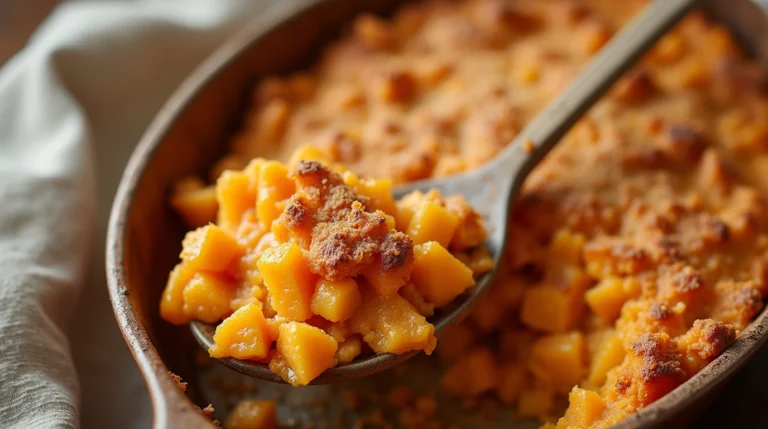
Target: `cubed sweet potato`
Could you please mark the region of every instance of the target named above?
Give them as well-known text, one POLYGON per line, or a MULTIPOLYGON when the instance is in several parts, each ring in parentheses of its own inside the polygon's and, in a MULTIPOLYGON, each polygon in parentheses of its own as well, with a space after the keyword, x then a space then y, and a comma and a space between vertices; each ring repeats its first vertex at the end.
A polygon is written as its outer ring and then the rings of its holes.
POLYGON ((182 219, 185 225, 190 228, 196 228, 204 226, 212 222, 216 221, 218 206, 216 196, 216 190, 214 186, 209 186, 201 188, 189 190, 175 191, 170 198, 171 207, 177 212, 182 219))
MULTIPOLYGON (((396 229, 396 221, 393 215, 390 215, 383 212, 379 213, 382 214, 386 222, 388 230, 392 230, 396 229)), ((378 211, 377 214, 379 214, 378 211)))
POLYGON ((540 382, 559 391, 567 391, 582 380, 586 374, 587 367, 586 358, 586 345, 583 334, 577 330, 572 333, 548 335, 540 338, 534 343, 528 361, 528 368, 540 382))
POLYGON ((213 339, 215 344, 209 349, 209 355, 215 358, 232 357, 239 359, 251 359, 256 360, 266 358, 271 347, 272 341, 260 304, 256 303, 249 303, 236 311, 217 326, 213 339))
POLYGON ((183 261, 191 268, 195 270, 203 270, 217 272, 222 272, 226 270, 233 261, 243 255, 244 250, 233 236, 216 225, 208 225, 187 233, 182 243, 183 249, 180 256, 183 261))
POLYGON ((301 161, 316 161, 321 162, 327 165, 331 165, 331 159, 328 154, 315 146, 307 145, 303 145, 294 150, 290 157, 288 165, 292 168, 296 166, 301 161))
POLYGON ((593 312, 599 316, 607 323, 611 323, 618 318, 622 307, 628 298, 628 296, 625 292, 622 279, 617 277, 607 277, 599 282, 596 286, 586 291, 584 297, 587 304, 593 312))
POLYGON ((611 332, 607 335, 604 335, 593 353, 587 380, 591 387, 601 387, 605 382, 608 371, 618 365, 623 361, 625 354, 621 340, 615 332, 611 332))
POLYGON ((482 216, 477 212, 473 208, 462 195, 452 195, 444 199, 445 208, 457 217, 459 222, 450 244, 451 250, 462 250, 472 248, 480 245, 487 239, 487 232, 483 223, 482 216))
POLYGON ((395 202, 392 192, 392 188, 393 184, 391 179, 374 179, 360 178, 350 171, 346 171, 342 176, 345 184, 358 194, 368 197, 369 201, 367 205, 368 210, 380 210, 386 214, 393 215, 396 213, 395 202))
POLYGON ((411 275, 411 281, 422 296, 428 301, 434 303, 436 307, 443 307, 452 301, 475 283, 472 271, 437 242, 428 242, 421 245, 414 246, 414 252, 415 258, 411 275))
POLYGON ((313 313, 333 322, 338 322, 349 319, 359 307, 362 298, 356 282, 352 279, 332 280, 323 279, 317 282, 311 303, 311 309, 313 313))
POLYGON ((550 332, 562 332, 572 328, 571 305, 571 299, 566 292, 552 287, 537 287, 526 290, 523 296, 520 319, 524 323, 528 326, 539 331, 550 332))
POLYGON ((369 287, 361 287, 362 303, 352 318, 348 320, 348 325, 352 332, 362 335, 364 341, 377 353, 391 353, 400 354, 414 350, 424 350, 428 355, 434 350, 437 341, 434 335, 434 328, 409 302, 399 295, 385 296, 379 295, 369 287))
POLYGON ((419 191, 414 191, 404 196, 395 203, 396 207, 394 215, 396 223, 397 230, 405 232, 407 230, 413 216, 416 211, 421 205, 424 200, 425 202, 425 195, 419 191))
POLYGON ((564 332, 576 328, 580 324, 584 314, 584 307, 583 296, 586 276, 580 269, 574 268, 567 270, 572 273, 568 275, 570 284, 566 288, 547 285, 527 289, 524 294, 520 312, 520 320, 529 327, 539 331, 548 332, 564 332))
POLYGON ((277 429, 276 405, 274 401, 249 399, 240 401, 230 413, 227 418, 225 425, 226 429, 277 429))
POLYGON ((184 312, 184 304, 183 293, 184 289, 195 274, 195 270, 191 268, 187 263, 181 261, 171 272, 162 295, 160 305, 160 314, 163 319, 172 324, 181 325, 188 323, 190 319, 184 312))
POLYGON ((414 213, 409 223, 406 233, 411 237, 415 244, 422 244, 431 241, 435 241, 444 247, 448 247, 455 233, 459 223, 458 217, 443 207, 433 202, 424 201, 414 213))
POLYGON ((269 293, 271 306, 279 315, 293 320, 302 321, 312 317, 311 304, 314 291, 316 278, 310 271, 305 258, 300 248, 294 243, 285 243, 265 250, 258 262, 257 265, 262 274, 265 285, 269 293))
POLYGON ((339 345, 335 339, 320 329, 302 322, 288 322, 280 325, 280 335, 277 341, 277 349, 293 372, 294 377, 290 381, 294 386, 307 385, 324 371, 336 365, 335 355, 339 345))
POLYGON ((267 161, 262 165, 259 176, 256 207, 257 217, 266 230, 270 229, 272 222, 279 217, 283 210, 284 201, 292 195, 295 191, 295 182, 288 177, 289 172, 286 166, 276 161, 267 161))
POLYGON ((248 175, 243 171, 226 170, 219 177, 216 184, 216 197, 219 207, 217 224, 222 228, 230 233, 234 233, 240 223, 244 213, 248 210, 254 208, 256 199, 257 189, 256 180, 248 175))
POLYGON ((582 389, 575 386, 569 394, 569 406, 565 414, 565 418, 571 427, 589 427, 596 420, 600 419, 606 408, 606 404, 599 394, 593 391, 582 389))
POLYGON ((565 229, 561 229, 556 232, 551 241, 549 247, 549 257, 560 262, 575 265, 581 264, 582 258, 581 254, 585 243, 585 236, 573 233, 565 229))
POLYGON ((192 278, 184 289, 183 294, 184 305, 183 309, 184 313, 189 319, 198 320, 208 323, 214 323, 229 315, 232 311, 230 305, 237 292, 237 285, 230 279, 221 275, 208 272, 198 272, 192 278))

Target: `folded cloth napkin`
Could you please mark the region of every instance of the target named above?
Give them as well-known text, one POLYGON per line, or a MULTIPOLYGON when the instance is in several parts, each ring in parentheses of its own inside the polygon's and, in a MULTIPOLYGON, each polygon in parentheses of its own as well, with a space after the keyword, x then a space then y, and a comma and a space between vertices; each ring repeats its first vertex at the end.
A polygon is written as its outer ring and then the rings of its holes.
POLYGON ((149 427, 151 419, 146 390, 116 326, 106 292, 103 257, 105 225, 116 186, 127 158, 156 111, 189 72, 234 30, 264 8, 270 1, 222 0, 159 0, 124 2, 74 2, 60 6, 21 53, 0 68, 0 423, 5 428, 88 427, 100 428, 149 427))

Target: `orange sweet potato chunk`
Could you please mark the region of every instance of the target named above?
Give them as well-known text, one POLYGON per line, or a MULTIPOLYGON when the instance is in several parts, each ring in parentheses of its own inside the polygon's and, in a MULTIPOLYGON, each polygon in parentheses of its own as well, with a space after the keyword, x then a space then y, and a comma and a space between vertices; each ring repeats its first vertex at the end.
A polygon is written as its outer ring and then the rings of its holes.
POLYGON ((569 395, 569 406, 564 416, 570 427, 588 427, 601 417, 606 408, 606 404, 599 394, 593 391, 582 389, 578 387, 574 387, 569 395))
POLYGON ((348 325, 352 332, 362 335, 365 342, 377 353, 391 353, 400 354, 414 350, 424 350, 428 355, 434 350, 437 341, 434 335, 434 327, 423 316, 419 314, 415 307, 402 297, 398 295, 388 296, 381 296, 368 287, 361 287, 362 303, 353 317, 348 321, 348 325))
POLYGON ((447 370, 443 376, 442 381, 442 386, 449 392, 455 395, 464 396, 475 396, 487 391, 495 388, 497 384, 497 370, 495 361, 491 352, 487 347, 480 347, 465 351, 465 355, 456 360, 447 370))
POLYGON ((581 254, 585 243, 585 238, 583 235, 574 233, 567 229, 560 229, 555 233, 549 246, 548 253, 549 258, 559 262, 577 266, 581 264, 582 260, 581 254))
POLYGON ((300 161, 316 161, 321 162, 329 166, 332 160, 328 154, 315 146, 307 145, 303 145, 293 151, 290 157, 288 164, 290 168, 294 168, 300 161))
POLYGON ((527 290, 524 295, 521 311, 520 319, 527 325, 535 329, 547 332, 561 332, 566 330, 571 326, 568 314, 569 303, 568 296, 561 291, 551 288, 540 287, 527 290))
POLYGON ((437 242, 428 242, 421 245, 414 246, 415 259, 411 275, 411 281, 422 296, 437 307, 444 307, 467 289, 475 284, 472 271, 445 248, 437 242))
POLYGON ((396 228, 396 221, 394 216, 382 212, 386 222, 387 228, 390 230, 395 230, 396 228))
POLYGON ((185 315, 192 320, 199 320, 208 323, 214 323, 231 314, 231 302, 236 298, 236 284, 227 277, 208 272, 197 272, 183 290, 184 305, 183 310, 185 315))
POLYGON ((283 209, 283 202, 295 192, 295 182, 289 178, 289 172, 286 166, 276 161, 267 161, 262 166, 259 173, 256 209, 258 218, 265 230, 270 229, 272 222, 279 217, 283 209))
POLYGON ((345 184, 351 188, 356 193, 368 197, 369 201, 367 205, 370 210, 380 210, 386 214, 393 215, 396 213, 396 204, 392 192, 392 188, 393 184, 391 179, 374 179, 360 178, 351 172, 347 171, 342 176, 345 184))
POLYGON ((242 171, 226 170, 219 177, 216 184, 216 196, 219 208, 217 224, 225 230, 230 232, 234 232, 240 223, 244 213, 248 210, 254 208, 257 194, 257 177, 247 175, 246 170, 242 171))
POLYGON ((564 288, 559 286, 547 285, 532 288, 525 291, 520 312, 520 320, 529 327, 539 331, 555 333, 568 331, 579 326, 584 314, 584 301, 583 294, 589 280, 581 269, 569 267, 563 270, 564 274, 563 284, 568 286, 564 288))
POLYGON ((187 227, 194 228, 201 227, 216 220, 218 205, 216 198, 216 189, 212 186, 202 188, 187 190, 180 190, 174 193, 170 199, 170 206, 177 212, 184 222, 187 227))
POLYGON ((435 241, 444 247, 448 247, 456 231, 459 224, 458 217, 443 207, 433 202, 428 201, 424 201, 414 213, 409 223, 406 233, 411 237, 415 244, 422 244, 431 241, 435 241))
POLYGON ((209 225, 187 233, 182 243, 183 249, 180 256, 183 261, 191 268, 195 270, 203 270, 217 272, 222 272, 226 270, 233 260, 243 255, 244 250, 234 237, 216 225, 209 225))
POLYGON ((458 225, 451 241, 449 248, 459 250, 471 248, 481 245, 487 239, 487 232, 483 223, 482 216, 477 212, 471 206, 462 195, 447 196, 444 200, 445 208, 458 218, 458 225))
POLYGON ((528 367, 535 377, 545 385, 552 386, 558 390, 566 392, 583 379, 587 372, 586 355, 586 345, 583 334, 578 331, 565 334, 555 334, 542 337, 536 341, 532 347, 531 353, 528 359, 528 367))
POLYGON ((611 332, 602 339, 592 356, 587 382, 593 387, 601 387, 605 382, 608 371, 617 366, 623 361, 625 354, 623 345, 621 340, 615 332, 611 332))
POLYGON ((274 401, 262 400, 252 400, 243 400, 238 403, 228 416, 225 425, 227 429, 277 429, 276 405, 274 401))
POLYGON ((160 313, 162 318, 170 323, 178 325, 182 325, 189 322, 189 318, 184 311, 184 304, 183 293, 185 288, 196 272, 187 264, 182 262, 175 267, 170 274, 165 288, 162 294, 160 305, 160 313))
POLYGON ((339 345, 335 339, 320 329, 302 322, 288 322, 280 325, 280 335, 276 345, 279 353, 293 372, 293 377, 288 381, 295 386, 308 384, 325 370, 335 366, 336 362, 335 355, 339 345))
POLYGON ((397 201, 394 215, 397 229, 401 231, 406 231, 408 228, 415 213, 425 199, 425 195, 419 191, 413 191, 397 201))
POLYGON ((257 264, 262 276, 270 297, 270 305, 280 316, 294 320, 301 321, 308 319, 312 316, 311 304, 314 291, 316 278, 310 271, 306 260, 299 246, 294 243, 285 243, 265 250, 257 264))
POLYGON ((209 350, 209 355, 215 358, 231 357, 239 359, 262 359, 268 355, 272 342, 268 327, 259 303, 249 303, 236 311, 230 316, 222 321, 217 327, 213 338, 214 344, 209 350))
POLYGON ((346 320, 352 316, 359 306, 362 298, 356 282, 352 279, 332 280, 323 279, 317 282, 311 303, 311 309, 313 313, 322 317, 332 322, 338 322, 346 320))
POLYGON ((607 277, 599 282, 596 286, 586 291, 584 297, 587 304, 592 311, 603 319, 606 323, 613 323, 619 315, 622 307, 629 297, 624 289, 623 280, 617 277, 607 277))

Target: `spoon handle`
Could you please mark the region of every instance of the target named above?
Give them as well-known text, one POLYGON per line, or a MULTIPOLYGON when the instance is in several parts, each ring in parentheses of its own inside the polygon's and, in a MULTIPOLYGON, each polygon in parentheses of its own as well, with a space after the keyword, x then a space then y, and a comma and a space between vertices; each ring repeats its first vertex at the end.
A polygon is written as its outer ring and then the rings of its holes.
MULTIPOLYGON (((617 34, 608 43, 593 59, 561 95, 538 115, 493 162, 498 166, 518 165, 516 172, 515 187, 519 187, 522 181, 533 168, 582 116, 638 58, 642 56, 652 44, 662 36, 681 19, 684 14, 696 4, 699 0, 655 0, 617 34)), ((508 171, 510 167, 501 167, 508 171)))

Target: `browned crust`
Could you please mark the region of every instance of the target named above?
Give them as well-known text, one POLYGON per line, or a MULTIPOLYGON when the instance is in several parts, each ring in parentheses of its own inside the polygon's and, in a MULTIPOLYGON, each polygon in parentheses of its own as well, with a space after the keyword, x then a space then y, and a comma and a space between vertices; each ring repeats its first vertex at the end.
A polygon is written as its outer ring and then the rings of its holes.
POLYGON ((395 269, 400 268, 412 262, 414 258, 413 251, 413 241, 404 233, 395 231, 388 234, 381 246, 381 260, 384 271, 391 271, 395 269))
POLYGON ((669 318, 672 316, 672 312, 668 305, 660 303, 654 303, 650 309, 650 315, 652 319, 659 320, 664 320, 669 318))
POLYGON ((647 333, 642 335, 631 344, 631 351, 642 359, 642 366, 639 373, 645 383, 650 382, 656 379, 664 377, 672 377, 684 380, 685 374, 680 365, 680 355, 670 343, 669 338, 666 334, 655 334, 647 333))

